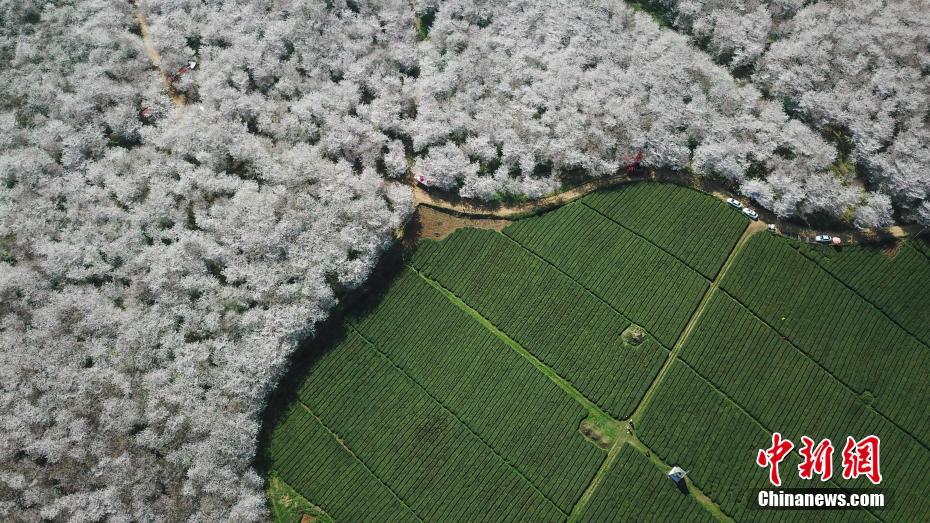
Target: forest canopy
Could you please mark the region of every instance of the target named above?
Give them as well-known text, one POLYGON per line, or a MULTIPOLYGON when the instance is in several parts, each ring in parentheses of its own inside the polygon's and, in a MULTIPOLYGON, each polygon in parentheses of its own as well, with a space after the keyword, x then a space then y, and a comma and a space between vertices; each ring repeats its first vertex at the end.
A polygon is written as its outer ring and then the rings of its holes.
POLYGON ((929 7, 918 1, 876 6, 854 3, 651 1, 645 13, 618 2, 535 2, 356 0, 254 2, 250 0, 129 2, 22 0, 0 5, 0 519, 163 520, 261 519, 266 513, 261 478, 253 469, 261 412, 295 348, 350 290, 361 286, 412 210, 411 192, 399 179, 419 174, 429 186, 480 199, 544 195, 582 179, 616 174, 639 153, 645 167, 679 170, 724 181, 782 217, 828 216, 858 227, 888 226, 894 219, 930 223, 929 7), (159 64, 146 49, 139 20, 145 21, 159 64))

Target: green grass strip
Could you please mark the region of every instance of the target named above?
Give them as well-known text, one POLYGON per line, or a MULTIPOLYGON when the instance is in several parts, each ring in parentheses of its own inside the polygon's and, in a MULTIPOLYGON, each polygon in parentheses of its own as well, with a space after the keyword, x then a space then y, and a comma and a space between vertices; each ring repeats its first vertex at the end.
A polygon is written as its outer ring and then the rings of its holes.
POLYGON ((270 502, 272 519, 273 523, 298 523, 305 514, 315 518, 316 523, 334 523, 334 519, 299 493, 282 479, 273 470, 268 476, 267 495, 270 502))
POLYGON ((431 286, 436 289, 451 302, 471 316, 490 332, 500 339, 508 346, 529 361, 537 370, 545 375, 588 411, 590 421, 603 428, 603 431, 613 439, 617 439, 622 432, 619 426, 619 422, 611 417, 603 410, 579 391, 569 382, 556 373, 553 369, 541 361, 526 349, 498 328, 491 322, 449 290, 411 266, 410 269, 431 286))

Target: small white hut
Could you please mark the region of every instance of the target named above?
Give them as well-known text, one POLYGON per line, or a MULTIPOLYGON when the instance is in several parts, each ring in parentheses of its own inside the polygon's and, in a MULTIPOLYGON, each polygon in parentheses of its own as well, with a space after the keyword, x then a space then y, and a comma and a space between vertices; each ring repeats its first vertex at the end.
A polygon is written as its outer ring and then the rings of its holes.
POLYGON ((669 479, 673 481, 677 485, 682 485, 688 472, 677 466, 675 466, 669 471, 668 475, 669 479))

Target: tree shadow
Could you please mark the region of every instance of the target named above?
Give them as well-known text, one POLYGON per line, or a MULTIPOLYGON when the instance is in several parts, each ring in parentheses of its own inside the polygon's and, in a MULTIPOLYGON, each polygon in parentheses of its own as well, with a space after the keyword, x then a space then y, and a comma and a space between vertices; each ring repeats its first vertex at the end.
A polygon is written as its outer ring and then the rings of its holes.
POLYGON ((268 450, 272 432, 288 408, 297 398, 297 391, 314 365, 329 350, 346 337, 346 321, 355 318, 362 318, 381 303, 394 280, 402 273, 411 250, 401 242, 396 243, 383 254, 364 285, 339 296, 339 303, 326 320, 315 324, 311 335, 300 341, 296 350, 290 355, 288 369, 266 399, 267 403, 261 416, 261 424, 257 440, 257 450, 253 465, 259 474, 265 478, 270 471, 271 462, 268 450))

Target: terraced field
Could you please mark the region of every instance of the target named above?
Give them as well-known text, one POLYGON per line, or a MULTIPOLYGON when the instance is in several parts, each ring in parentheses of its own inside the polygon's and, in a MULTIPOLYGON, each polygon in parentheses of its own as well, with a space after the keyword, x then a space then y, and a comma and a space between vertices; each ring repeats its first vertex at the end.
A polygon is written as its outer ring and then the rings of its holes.
MULTIPOLYGON (((646 183, 588 196, 549 213, 516 222, 502 231, 461 229, 442 241, 423 241, 380 297, 349 316, 336 340, 314 348, 314 360, 295 386, 283 391, 290 405, 275 421, 265 448, 273 477, 337 521, 433 521, 784 520, 786 513, 752 510, 749 490, 767 485, 767 473, 754 464, 756 451, 769 445, 772 430, 798 441, 802 434, 842 443, 847 435, 882 437, 882 471, 891 499, 887 508, 852 512, 791 512, 792 520, 930 520, 926 491, 930 486, 928 358, 925 291, 930 281, 930 259, 909 244, 895 251, 812 249, 770 235, 715 198, 678 186, 646 183), (689 469, 687 492, 682 493, 664 476, 673 464, 689 469)), ((786 486, 814 486, 796 477, 797 453, 781 465, 786 486)), ((861 487, 870 483, 833 478, 829 487, 861 487)))

